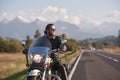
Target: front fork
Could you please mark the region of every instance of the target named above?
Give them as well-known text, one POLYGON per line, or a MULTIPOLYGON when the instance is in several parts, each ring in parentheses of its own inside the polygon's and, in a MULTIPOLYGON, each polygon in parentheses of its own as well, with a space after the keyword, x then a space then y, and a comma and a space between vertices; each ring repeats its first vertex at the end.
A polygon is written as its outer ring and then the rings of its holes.
POLYGON ((46 70, 46 68, 43 73, 43 75, 42 80, 45 80, 46 70))

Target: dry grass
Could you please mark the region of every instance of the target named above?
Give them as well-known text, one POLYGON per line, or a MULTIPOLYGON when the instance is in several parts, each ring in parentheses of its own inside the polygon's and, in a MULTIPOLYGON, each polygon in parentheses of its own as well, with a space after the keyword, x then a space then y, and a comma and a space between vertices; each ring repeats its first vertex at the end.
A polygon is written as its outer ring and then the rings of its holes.
POLYGON ((120 55, 120 47, 115 47, 111 48, 104 48, 103 50, 104 52, 108 52, 112 54, 120 55))
POLYGON ((82 53, 80 51, 76 51, 76 52, 71 53, 73 52, 71 52, 65 56, 62 57, 62 63, 67 63, 72 64, 72 63, 76 58, 79 54, 80 53, 82 53))
POLYGON ((2 79, 9 76, 13 74, 21 71, 25 69, 26 69, 25 62, 25 55, 21 53, 0 53, 0 79, 2 79))

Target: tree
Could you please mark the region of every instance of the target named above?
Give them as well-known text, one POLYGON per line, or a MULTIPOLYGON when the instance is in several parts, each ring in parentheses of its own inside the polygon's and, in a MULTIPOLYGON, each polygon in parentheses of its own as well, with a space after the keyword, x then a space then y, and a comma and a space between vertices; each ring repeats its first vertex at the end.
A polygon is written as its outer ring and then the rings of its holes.
POLYGON ((23 48, 20 42, 20 41, 13 39, 5 39, 1 37, 0 38, 0 52, 21 52, 23 48))
POLYGON ((120 31, 119 29, 118 40, 118 45, 120 48, 120 31))
POLYGON ((7 41, 6 52, 19 52, 23 50, 23 48, 21 44, 18 40, 12 39, 7 41))
POLYGON ((0 52, 5 52, 5 49, 7 45, 6 44, 5 40, 1 37, 0 38, 0 52))
POLYGON ((40 34, 39 29, 37 29, 35 33, 34 38, 37 38, 41 36, 41 32, 40 34))
POLYGON ((29 48, 32 41, 32 39, 30 39, 29 35, 27 35, 26 40, 26 46, 29 48))
POLYGON ((62 35, 62 39, 68 39, 67 35, 65 33, 63 34, 62 35))
POLYGON ((92 47, 97 48, 102 48, 103 47, 102 44, 101 44, 98 42, 93 42, 91 43, 92 47))
POLYGON ((74 39, 68 39, 67 43, 66 44, 67 50, 71 51, 75 51, 79 48, 78 43, 78 41, 74 39))

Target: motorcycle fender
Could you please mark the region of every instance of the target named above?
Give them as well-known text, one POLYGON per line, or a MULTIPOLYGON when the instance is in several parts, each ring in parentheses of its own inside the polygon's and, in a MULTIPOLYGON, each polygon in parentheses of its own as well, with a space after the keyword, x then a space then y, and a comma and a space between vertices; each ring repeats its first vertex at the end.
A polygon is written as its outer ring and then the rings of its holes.
POLYGON ((34 76, 38 75, 39 72, 40 74, 40 70, 34 69, 35 70, 31 70, 28 74, 28 76, 34 76))

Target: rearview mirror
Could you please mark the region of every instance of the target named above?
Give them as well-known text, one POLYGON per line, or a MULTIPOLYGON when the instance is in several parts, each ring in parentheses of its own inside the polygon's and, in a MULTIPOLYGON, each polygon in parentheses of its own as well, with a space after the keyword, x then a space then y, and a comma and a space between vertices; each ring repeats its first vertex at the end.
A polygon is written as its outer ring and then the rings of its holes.
POLYGON ((22 47, 23 45, 26 49, 26 41, 24 40, 21 41, 22 47))
POLYGON ((62 40, 61 43, 61 45, 63 45, 68 41, 66 40, 62 40))
POLYGON ((23 50, 23 54, 27 54, 28 53, 28 49, 26 45, 26 40, 23 40, 21 41, 22 47, 23 45, 25 49, 23 50))
POLYGON ((60 47, 62 51, 66 51, 67 50, 67 46, 66 48, 65 43, 68 41, 66 40, 62 40, 61 42, 61 46, 60 47))

